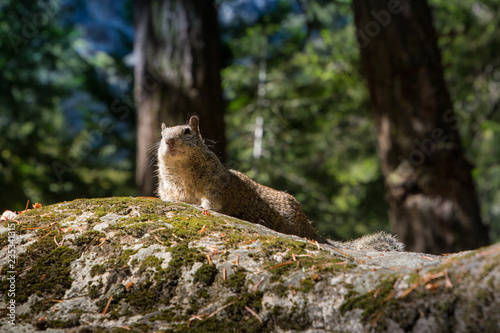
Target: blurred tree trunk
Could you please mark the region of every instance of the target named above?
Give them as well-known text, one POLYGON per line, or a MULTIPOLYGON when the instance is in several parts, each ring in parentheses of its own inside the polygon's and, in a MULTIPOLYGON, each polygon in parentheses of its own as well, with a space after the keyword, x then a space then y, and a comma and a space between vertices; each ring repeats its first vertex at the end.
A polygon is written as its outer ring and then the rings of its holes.
POLYGON ((137 160, 136 179, 141 195, 154 195, 157 181, 155 173, 156 150, 149 149, 160 139, 160 126, 163 121, 169 126, 184 124, 191 115, 199 115, 202 135, 215 144, 215 152, 223 161, 225 157, 225 141, 223 115, 224 109, 220 76, 219 41, 219 30, 214 0, 151 0, 145 1, 135 0, 135 32, 134 53, 136 57, 135 74, 135 95, 137 107, 137 160))
POLYGON ((429 8, 426 1, 392 0, 353 0, 357 34, 363 64, 368 83, 378 139, 378 145, 390 206, 390 219, 395 231, 406 245, 408 250, 439 253, 475 248, 488 244, 488 229, 482 222, 474 184, 471 175, 471 165, 466 161, 456 127, 457 123, 452 110, 452 104, 445 84, 440 54, 429 8))

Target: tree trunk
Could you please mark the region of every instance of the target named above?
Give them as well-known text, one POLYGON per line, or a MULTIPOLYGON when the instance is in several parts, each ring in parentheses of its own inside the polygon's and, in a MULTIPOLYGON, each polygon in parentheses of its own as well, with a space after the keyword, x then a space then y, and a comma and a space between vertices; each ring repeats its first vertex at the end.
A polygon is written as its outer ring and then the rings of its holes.
POLYGON ((214 143, 216 155, 225 160, 225 141, 223 115, 224 109, 220 76, 219 37, 217 14, 214 1, 178 0, 156 0, 142 1, 135 1, 136 29, 134 52, 136 56, 135 77, 135 94, 137 106, 138 125, 137 138, 137 160, 136 181, 142 195, 152 195, 156 189, 155 167, 155 152, 147 152, 160 139, 160 126, 163 121, 169 126, 183 124, 193 115, 198 115, 201 119, 201 134, 214 143))
POLYGON ((430 11, 426 1, 416 1, 354 0, 353 4, 362 60, 368 83, 378 139, 378 145, 390 206, 390 220, 395 230, 409 250, 435 253, 450 252, 475 248, 488 244, 488 229, 482 224, 474 185, 471 175, 471 165, 466 161, 457 130, 457 124, 443 76, 443 71, 430 11))

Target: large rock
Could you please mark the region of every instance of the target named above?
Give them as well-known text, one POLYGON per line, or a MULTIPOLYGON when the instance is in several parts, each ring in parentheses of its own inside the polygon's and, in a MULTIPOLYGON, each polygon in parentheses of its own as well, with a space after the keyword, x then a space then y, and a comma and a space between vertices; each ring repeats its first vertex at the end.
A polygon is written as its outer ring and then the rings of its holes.
POLYGON ((500 275, 499 270, 500 248, 498 244, 483 249, 444 256, 395 252, 366 252, 334 248, 326 245, 318 245, 297 237, 280 234, 264 227, 214 213, 206 217, 197 207, 145 198, 110 198, 106 199, 82 199, 31 210, 18 216, 16 224, 11 221, 2 222, 0 229, 1 300, 0 332, 31 332, 44 329, 48 332, 305 332, 491 332, 500 331, 500 275), (9 232, 11 223, 16 225, 16 265, 9 268, 9 232), (10 309, 15 315, 15 327, 9 323, 10 309), (16 306, 7 308, 13 298, 16 306))

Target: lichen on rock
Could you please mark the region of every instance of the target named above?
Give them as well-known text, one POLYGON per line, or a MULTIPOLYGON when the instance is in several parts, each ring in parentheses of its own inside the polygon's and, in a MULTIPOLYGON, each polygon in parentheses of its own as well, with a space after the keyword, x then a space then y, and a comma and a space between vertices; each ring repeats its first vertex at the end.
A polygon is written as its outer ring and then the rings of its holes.
POLYGON ((105 198, 75 200, 28 211, 18 216, 16 224, 16 326, 9 324, 7 314, 9 282, 7 223, 0 225, 0 267, 0 288, 4 297, 0 301, 0 332, 28 332, 40 329, 63 332, 220 332, 231 326, 235 332, 290 332, 441 331, 465 332, 472 331, 499 331, 500 274, 497 263, 500 255, 499 244, 483 249, 445 256, 398 252, 382 252, 342 249, 275 232, 264 227, 215 213, 205 216, 199 208, 184 204, 145 198, 105 198))

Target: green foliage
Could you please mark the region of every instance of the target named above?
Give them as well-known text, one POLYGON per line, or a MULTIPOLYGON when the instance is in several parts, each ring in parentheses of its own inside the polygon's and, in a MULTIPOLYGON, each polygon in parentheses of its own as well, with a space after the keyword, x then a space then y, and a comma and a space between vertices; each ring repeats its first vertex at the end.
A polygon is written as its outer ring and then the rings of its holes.
MULTIPOLYGON (((223 71, 223 84, 229 101, 228 116, 230 166, 242 170, 261 183, 290 192, 302 203, 306 213, 320 231, 332 237, 348 239, 372 231, 387 228, 388 210, 379 162, 376 152, 375 128, 370 111, 365 79, 362 74, 350 2, 307 1, 280 1, 254 23, 229 27, 227 41, 235 61, 223 71), (253 158, 254 132, 257 116, 264 119, 263 152, 260 158, 253 158)), ((500 186, 500 168, 498 164, 500 132, 500 36, 497 31, 500 14, 494 1, 461 0, 452 2, 439 0, 432 0, 434 22, 443 56, 446 78, 454 106, 463 143, 470 161, 475 165, 474 176, 477 184, 483 219, 492 228, 492 239, 500 239, 500 196, 497 190, 500 186)))
POLYGON ((384 199, 383 181, 376 153, 375 129, 369 109, 364 79, 360 73, 359 54, 355 39, 350 7, 333 3, 310 1, 301 13, 294 11, 290 3, 282 1, 271 12, 262 16, 257 23, 245 28, 241 36, 235 36, 228 41, 236 61, 223 71, 223 82, 226 93, 230 100, 227 118, 229 131, 229 153, 234 165, 229 165, 244 171, 256 181, 292 193, 302 203, 306 213, 320 231, 332 237, 346 239, 375 230, 387 228, 387 205, 384 199), (252 156, 255 123, 258 116, 264 118, 263 155, 257 159, 252 156))
MULTIPOLYGON (((28 199, 46 204, 83 196, 100 196, 130 193, 130 184, 132 165, 130 161, 132 154, 124 153, 123 149, 131 151, 133 137, 120 135, 119 130, 123 123, 119 118, 125 116, 112 108, 100 110, 96 105, 111 105, 114 99, 109 82, 110 77, 105 74, 111 69, 115 72, 121 73, 120 63, 110 56, 102 53, 87 54, 85 42, 77 30, 61 25, 61 4, 57 2, 4 0, 0 6, 0 66, 2 78, 0 84, 0 167, 1 209, 22 210, 28 199)), ((130 113, 127 120, 132 123, 134 117, 130 113)))

